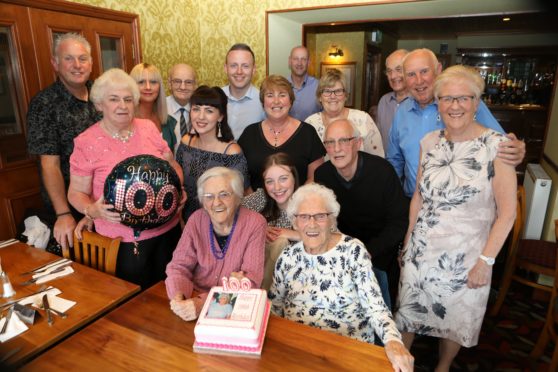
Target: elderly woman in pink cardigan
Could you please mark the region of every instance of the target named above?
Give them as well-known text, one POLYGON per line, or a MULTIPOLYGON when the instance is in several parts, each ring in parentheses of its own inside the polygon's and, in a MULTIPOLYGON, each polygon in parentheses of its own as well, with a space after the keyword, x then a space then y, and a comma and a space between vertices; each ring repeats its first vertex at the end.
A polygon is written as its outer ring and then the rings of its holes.
POLYGON ((178 316, 187 321, 196 319, 199 314, 211 287, 221 285, 221 277, 249 278, 253 288, 259 288, 263 278, 265 237, 267 224, 265 219, 259 214, 240 206, 244 190, 242 175, 238 171, 223 167, 214 167, 204 172, 197 182, 198 196, 203 208, 198 210, 189 218, 172 259, 166 270, 167 275, 166 286, 171 308, 178 316))

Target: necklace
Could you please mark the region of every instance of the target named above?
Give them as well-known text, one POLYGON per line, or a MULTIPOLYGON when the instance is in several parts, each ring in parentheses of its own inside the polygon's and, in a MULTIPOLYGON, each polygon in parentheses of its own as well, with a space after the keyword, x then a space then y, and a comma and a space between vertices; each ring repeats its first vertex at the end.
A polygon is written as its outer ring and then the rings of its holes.
POLYGON ((281 130, 277 131, 269 124, 268 123, 269 129, 273 134, 274 136, 274 145, 272 146, 276 147, 278 146, 278 142, 279 136, 287 127, 289 123, 288 121, 287 123, 281 130))
POLYGON ((111 132, 106 125, 102 121, 103 128, 110 134, 113 139, 115 139, 119 140, 124 143, 127 143, 134 134, 134 130, 130 129, 126 130, 127 134, 123 135, 121 135, 118 131, 116 132, 111 132))
POLYGON ((209 235, 211 251, 213 255, 217 260, 221 260, 224 258, 227 251, 235 229, 238 218, 239 212, 237 211, 235 215, 232 227, 224 246, 220 252, 216 249, 215 245, 215 241, 216 237, 214 235, 213 225, 210 219, 209 230, 209 235))

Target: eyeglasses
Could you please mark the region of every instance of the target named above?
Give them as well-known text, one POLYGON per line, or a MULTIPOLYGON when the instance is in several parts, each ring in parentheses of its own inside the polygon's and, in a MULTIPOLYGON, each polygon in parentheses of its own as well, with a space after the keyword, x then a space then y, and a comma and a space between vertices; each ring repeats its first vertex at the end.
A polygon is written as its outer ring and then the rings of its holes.
POLYGON ((204 193, 202 196, 204 201, 210 203, 214 201, 217 198, 222 201, 227 201, 231 199, 232 197, 232 193, 226 191, 222 191, 217 194, 208 193, 204 193))
POLYGON ((345 90, 345 89, 340 88, 340 89, 331 90, 329 89, 325 89, 321 91, 321 94, 324 96, 328 97, 332 95, 333 94, 336 96, 341 96, 344 94, 345 90))
POLYGON ((195 80, 186 80, 176 79, 172 79, 171 82, 172 86, 176 88, 178 88, 182 86, 183 83, 186 87, 191 87, 195 85, 195 80))
POLYGON ((324 146, 327 148, 334 148, 336 143, 340 144, 338 145, 344 147, 349 145, 352 140, 356 138, 357 137, 350 137, 346 138, 340 138, 337 140, 331 139, 333 140, 327 140, 323 141, 324 146))
POLYGON ((317 213, 312 215, 310 214, 299 214, 293 215, 300 221, 298 222, 307 223, 312 219, 317 223, 322 223, 326 221, 327 219, 332 213, 328 213, 324 212, 322 213, 317 213))
POLYGON ((458 101, 456 102, 461 105, 465 105, 471 103, 475 98, 475 96, 456 96, 458 97, 450 96, 442 96, 437 98, 439 102, 444 104, 449 105, 453 104, 454 101, 458 101))

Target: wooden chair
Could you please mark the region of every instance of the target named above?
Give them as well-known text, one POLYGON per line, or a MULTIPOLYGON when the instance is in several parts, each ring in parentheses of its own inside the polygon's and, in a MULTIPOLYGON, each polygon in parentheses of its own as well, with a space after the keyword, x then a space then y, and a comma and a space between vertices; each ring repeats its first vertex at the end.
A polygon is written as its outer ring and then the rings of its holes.
MULTIPOLYGON (((551 296, 551 300, 548 311, 545 324, 536 344, 535 347, 531 353, 531 357, 536 358, 540 357, 544 352, 549 340, 552 339, 554 343, 554 347, 549 371, 558 371, 558 280, 556 280, 558 277, 558 254, 556 259, 555 280, 551 296)), ((558 220, 555 220, 555 227, 556 239, 558 243, 558 220)))
POLYGON ((83 238, 80 242, 74 234, 74 247, 63 249, 63 256, 74 261, 111 275, 115 275, 116 265, 119 247, 121 241, 120 237, 114 239, 103 236, 97 233, 84 230, 82 233, 83 238))
POLYGON ((495 317, 499 312, 509 289, 512 280, 514 280, 528 286, 548 292, 552 292, 552 287, 537 283, 538 274, 543 274, 551 277, 555 277, 557 250, 558 244, 541 240, 522 239, 525 217, 525 192, 523 186, 519 186, 517 193, 518 200, 517 207, 517 214, 513 229, 512 239, 499 292, 495 303, 488 314, 495 317))

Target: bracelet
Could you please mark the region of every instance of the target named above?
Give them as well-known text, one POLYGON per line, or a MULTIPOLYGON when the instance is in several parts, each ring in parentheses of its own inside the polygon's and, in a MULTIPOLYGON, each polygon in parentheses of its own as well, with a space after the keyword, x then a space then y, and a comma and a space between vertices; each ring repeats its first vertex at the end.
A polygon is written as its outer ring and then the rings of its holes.
POLYGON ((86 216, 85 217, 93 221, 94 219, 90 214, 89 216, 88 209, 91 204, 87 206, 84 209, 84 213, 82 213, 86 216))
POLYGON ((58 218, 65 215, 71 215, 71 211, 67 211, 62 213, 56 214, 56 217, 58 218))

